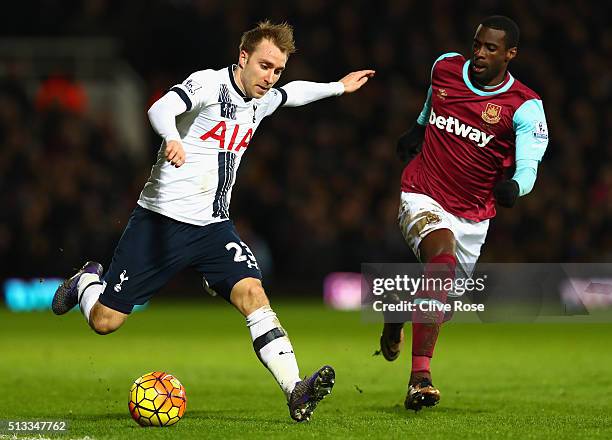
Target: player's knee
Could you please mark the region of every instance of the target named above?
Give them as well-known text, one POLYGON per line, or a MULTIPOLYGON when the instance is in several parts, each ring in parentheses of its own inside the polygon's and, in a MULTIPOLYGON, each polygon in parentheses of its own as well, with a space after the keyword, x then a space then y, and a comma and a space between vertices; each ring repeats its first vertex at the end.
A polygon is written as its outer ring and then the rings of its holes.
POLYGON ((100 318, 96 319, 91 319, 90 324, 91 328, 99 335, 105 335, 113 332, 121 325, 117 325, 107 318, 100 318))
POLYGON ((111 333, 118 329, 124 322, 127 315, 115 311, 99 304, 96 304, 92 309, 89 321, 90 326, 97 334, 104 335, 111 333))
POLYGON ((260 285, 250 285, 245 291, 242 297, 242 307, 247 314, 264 306, 269 305, 268 299, 262 286, 260 285))
POLYGON ((268 302, 268 300, 264 290, 261 285, 253 285, 248 287, 247 293, 247 297, 249 301, 254 303, 263 302, 268 302))
POLYGON ((256 310, 264 306, 269 305, 269 302, 264 289, 258 280, 246 279, 236 284, 231 294, 231 302, 246 316, 256 310))
POLYGON ((428 234, 421 242, 419 247, 421 259, 422 262, 426 263, 438 256, 444 254, 449 254, 454 255, 456 251, 456 241, 453 232, 448 229, 438 229, 428 234))

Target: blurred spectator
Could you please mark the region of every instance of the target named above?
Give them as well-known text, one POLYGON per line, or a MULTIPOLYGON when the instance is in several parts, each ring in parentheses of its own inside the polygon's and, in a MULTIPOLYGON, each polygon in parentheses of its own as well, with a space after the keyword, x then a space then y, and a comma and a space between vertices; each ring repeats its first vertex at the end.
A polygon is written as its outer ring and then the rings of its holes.
POLYGON ((87 97, 83 88, 79 83, 70 79, 65 75, 56 74, 51 76, 46 80, 42 82, 36 96, 35 107, 38 112, 46 112, 52 110, 57 110, 80 114, 86 110, 87 104, 87 97))

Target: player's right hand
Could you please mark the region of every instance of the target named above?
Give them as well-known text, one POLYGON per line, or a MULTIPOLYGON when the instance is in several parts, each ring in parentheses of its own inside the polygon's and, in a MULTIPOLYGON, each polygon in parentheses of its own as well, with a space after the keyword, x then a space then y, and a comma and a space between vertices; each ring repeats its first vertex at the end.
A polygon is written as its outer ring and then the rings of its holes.
POLYGON ((374 70, 366 69, 368 70, 363 70, 352 72, 348 74, 339 81, 343 83, 345 93, 350 93, 354 92, 359 89, 371 78, 376 74, 374 70))
POLYGON ((409 130, 402 134, 398 140, 396 150, 397 155, 401 162, 408 163, 421 151, 426 127, 415 122, 413 126, 409 130))
POLYGON ((519 195, 520 190, 517 181, 511 179, 503 180, 497 183, 494 188, 493 191, 494 196, 498 204, 503 207, 509 208, 513 207, 519 195))
POLYGON ((181 142, 174 140, 170 140, 166 142, 165 154, 167 161, 177 168, 181 166, 185 163, 185 159, 186 155, 181 142))

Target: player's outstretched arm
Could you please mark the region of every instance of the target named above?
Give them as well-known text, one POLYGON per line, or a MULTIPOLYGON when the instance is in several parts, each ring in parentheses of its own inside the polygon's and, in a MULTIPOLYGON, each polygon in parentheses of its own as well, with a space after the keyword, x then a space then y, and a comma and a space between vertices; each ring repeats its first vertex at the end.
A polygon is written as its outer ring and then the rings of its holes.
POLYGON ((352 72, 343 77, 340 81, 344 86, 344 93, 351 93, 359 89, 371 78, 375 75, 375 70, 363 70, 352 72))
POLYGON ((293 81, 285 85, 281 88, 285 93, 286 99, 283 105, 289 107, 301 106, 322 99, 333 96, 338 96, 344 93, 351 93, 362 87, 375 73, 373 70, 363 70, 361 71, 351 72, 339 81, 327 83, 322 83, 298 80, 299 81, 293 81))

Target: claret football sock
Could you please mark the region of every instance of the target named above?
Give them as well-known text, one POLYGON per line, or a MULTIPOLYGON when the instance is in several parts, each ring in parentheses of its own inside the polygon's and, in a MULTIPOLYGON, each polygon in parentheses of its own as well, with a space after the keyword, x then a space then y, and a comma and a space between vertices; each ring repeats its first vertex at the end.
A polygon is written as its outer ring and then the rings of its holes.
POLYGON ((430 368, 431 357, 427 356, 421 356, 412 354, 412 373, 416 373, 429 372, 430 368))
POLYGON ((272 374, 278 383, 288 399, 296 383, 300 381, 299 370, 292 346, 287 334, 280 324, 279 320, 273 310, 267 305, 256 310, 246 317, 247 326, 250 331, 253 342, 253 347, 256 354, 262 363, 272 374))
POLYGON ((81 276, 78 283, 78 298, 81 311, 88 322, 90 316, 91 310, 104 290, 104 284, 100 281, 100 277, 96 274, 90 274, 86 273, 81 276))
MULTIPOLYGON (((440 327, 444 317, 444 311, 435 306, 446 303, 448 292, 443 289, 435 289, 427 288, 417 292, 415 304, 423 306, 416 309, 413 314, 412 335, 412 373, 430 372, 430 363, 438 336, 440 327)), ((455 279, 456 257, 449 254, 442 254, 433 258, 425 265, 424 272, 425 280, 448 279, 455 279)))

